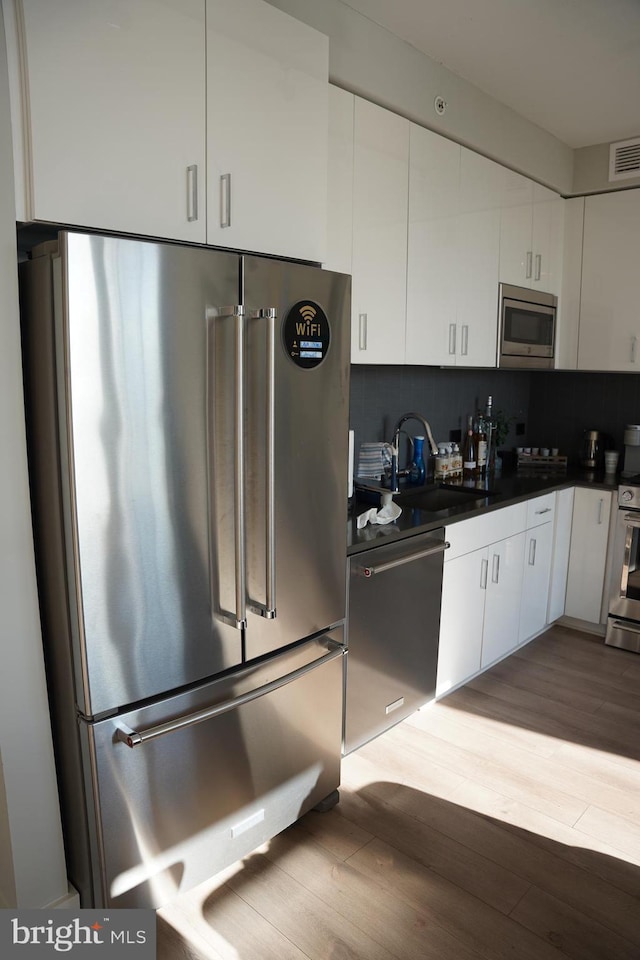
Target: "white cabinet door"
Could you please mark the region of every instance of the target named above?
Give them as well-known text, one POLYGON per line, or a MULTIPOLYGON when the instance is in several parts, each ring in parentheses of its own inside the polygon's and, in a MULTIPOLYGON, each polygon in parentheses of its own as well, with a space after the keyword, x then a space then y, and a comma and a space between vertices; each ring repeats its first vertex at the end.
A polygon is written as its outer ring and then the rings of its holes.
POLYGON ((205 41, 204 0, 68 0, 62 4, 41 0, 22 0, 24 65, 28 73, 26 115, 30 140, 30 176, 32 191, 27 215, 39 220, 198 242, 205 242, 205 41))
POLYGON ((352 306, 352 363, 404 363, 405 351, 409 121, 357 97, 355 103, 352 306))
POLYGON ((532 201, 519 206, 510 206, 501 210, 500 241, 500 264, 499 273, 501 282, 521 286, 530 286, 533 269, 532 230, 532 218, 533 210, 532 201))
POLYGON ((438 658, 436 696, 442 696, 478 672, 480 668, 487 576, 487 549, 483 548, 444 563, 440 636, 438 658))
POLYGON ((565 609, 566 616, 598 624, 600 622, 605 570, 607 556, 608 536, 612 494, 608 491, 578 487, 575 490, 565 609))
POLYGON ((325 260, 328 120, 328 38, 262 0, 207 0, 207 242, 236 248, 313 261, 325 260))
POLYGON ((574 489, 570 488, 556 492, 556 504, 554 520, 553 550, 548 605, 547 622, 552 623, 564 615, 571 536, 572 519, 574 498, 574 489))
POLYGON ((461 146, 415 124, 410 124, 409 206, 407 288, 406 363, 448 365, 456 363, 457 330, 458 254, 458 205, 461 146))
POLYGON ((456 366, 478 366, 495 367, 497 363, 497 314, 500 217, 498 208, 461 213, 458 219, 459 242, 458 247, 459 266, 458 279, 457 317, 458 340, 456 366))
POLYGON ((561 292, 562 278, 565 208, 565 200, 554 194, 552 199, 539 200, 533 204, 533 232, 532 237, 533 265, 532 288, 558 296, 561 292))
POLYGON ((497 366, 497 310, 500 240, 500 202, 504 167, 462 147, 461 154, 460 191, 458 225, 457 306, 458 341, 456 348, 456 366, 497 366))
POLYGON ((354 133, 354 95, 335 86, 329 85, 329 137, 328 170, 327 237, 327 251, 324 268, 350 274, 352 270, 354 133))
POLYGON ((558 194, 522 176, 505 172, 505 187, 502 204, 500 234, 500 282, 532 288, 558 295, 561 287, 564 228, 564 202, 558 194))
POLYGON ((640 189, 587 197, 585 201, 583 255, 578 358, 578 369, 640 371, 640 221, 640 189))
POLYGON ((519 641, 519 629, 525 536, 524 532, 492 545, 488 548, 488 575, 481 663, 482 669, 502 657, 515 648, 519 641))
POLYGON ((525 541, 522 593, 520 609, 519 643, 524 642, 538 633, 546 626, 553 543, 553 523, 547 522, 527 531, 525 541))

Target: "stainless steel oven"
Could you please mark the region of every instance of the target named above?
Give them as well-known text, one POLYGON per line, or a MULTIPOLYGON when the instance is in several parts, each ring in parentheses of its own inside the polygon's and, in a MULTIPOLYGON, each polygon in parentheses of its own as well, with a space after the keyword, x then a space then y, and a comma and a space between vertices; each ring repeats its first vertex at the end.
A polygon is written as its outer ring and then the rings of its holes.
POLYGON ((640 476, 632 478, 618 488, 618 514, 615 535, 609 606, 605 643, 635 652, 640 652, 640 476))

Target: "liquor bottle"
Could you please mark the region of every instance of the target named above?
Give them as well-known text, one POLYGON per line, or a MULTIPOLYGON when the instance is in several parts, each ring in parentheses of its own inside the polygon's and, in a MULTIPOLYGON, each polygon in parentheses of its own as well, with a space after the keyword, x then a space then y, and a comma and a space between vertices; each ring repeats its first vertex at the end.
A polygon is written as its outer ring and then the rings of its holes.
POLYGON ((485 419, 483 414, 478 413, 476 419, 474 431, 476 440, 477 466, 477 470, 476 475, 480 478, 485 478, 487 469, 487 439, 485 419))
POLYGON ((463 479, 473 479, 476 477, 477 465, 477 455, 473 423, 473 417, 469 414, 467 422, 467 430, 463 442, 462 454, 463 464, 463 479))
POLYGON ((496 425, 492 410, 493 404, 492 396, 488 396, 485 410, 484 423, 487 447, 486 450, 486 467, 488 471, 495 469, 495 458, 496 454, 495 443, 495 429, 496 425))

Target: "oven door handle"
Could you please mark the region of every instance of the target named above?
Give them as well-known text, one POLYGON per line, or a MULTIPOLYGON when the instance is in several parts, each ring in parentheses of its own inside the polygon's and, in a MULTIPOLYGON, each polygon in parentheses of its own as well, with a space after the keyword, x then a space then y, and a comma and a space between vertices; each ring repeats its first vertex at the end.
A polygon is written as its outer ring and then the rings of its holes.
POLYGON ((614 619, 612 619, 611 626, 618 629, 622 629, 630 633, 636 634, 640 635, 640 628, 635 627, 631 625, 629 621, 625 621, 614 619))
POLYGON ((640 528, 640 510, 637 514, 624 514, 623 521, 629 526, 640 528))

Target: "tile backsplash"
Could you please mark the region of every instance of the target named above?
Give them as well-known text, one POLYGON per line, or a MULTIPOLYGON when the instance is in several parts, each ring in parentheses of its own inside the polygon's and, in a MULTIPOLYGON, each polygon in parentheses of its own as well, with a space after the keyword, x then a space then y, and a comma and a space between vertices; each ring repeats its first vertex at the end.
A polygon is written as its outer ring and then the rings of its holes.
MULTIPOLYGON (((351 369, 351 426, 355 433, 356 462, 360 441, 389 440, 395 423, 405 413, 413 410, 425 416, 432 428, 435 440, 448 440, 450 431, 464 428, 466 414, 485 406, 487 395, 492 395, 495 409, 515 419, 504 447, 508 449, 521 445, 557 447, 577 464, 582 433, 586 429, 596 429, 608 434, 613 446, 623 454, 623 433, 626 423, 640 423, 640 376, 634 374, 567 371, 512 371, 481 369, 444 369, 432 367, 353 365, 351 369), (525 424, 525 435, 515 435, 515 422, 525 424)), ((408 422, 408 432, 420 433, 420 424, 408 422)))
MULTIPOLYGON (((529 403, 529 372, 476 369, 447 369, 414 366, 369 366, 353 365, 351 369, 351 427, 354 431, 356 456, 361 441, 390 440, 395 423, 405 412, 414 411, 423 415, 430 424, 436 441, 448 441, 450 431, 463 429, 466 423, 466 415, 479 407, 484 410, 488 395, 493 396, 494 410, 500 410, 515 420, 504 447, 516 446, 515 422, 528 423, 529 403)), ((422 433, 421 424, 408 422, 406 426, 409 433, 422 433)), ((527 435, 518 438, 518 444, 527 442, 527 435)))

